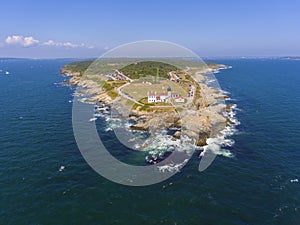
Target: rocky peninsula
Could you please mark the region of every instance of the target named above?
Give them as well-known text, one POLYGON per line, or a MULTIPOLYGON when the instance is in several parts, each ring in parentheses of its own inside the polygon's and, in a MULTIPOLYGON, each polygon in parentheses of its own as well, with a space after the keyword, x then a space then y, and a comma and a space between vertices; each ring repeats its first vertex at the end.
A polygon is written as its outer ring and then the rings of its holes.
POLYGON ((91 69, 93 61, 84 61, 65 65, 61 70, 62 75, 71 77, 64 82, 80 87, 80 94, 87 97, 83 99, 84 102, 102 104, 119 112, 124 118, 135 122, 129 127, 133 130, 146 131, 154 132, 161 129, 174 130, 173 135, 174 138, 179 138, 183 135, 187 136, 191 139, 193 143, 199 146, 205 146, 207 138, 218 135, 231 121, 225 116, 226 112, 230 111, 230 106, 226 105, 224 100, 228 97, 218 88, 209 86, 206 75, 208 73, 213 73, 221 69, 226 69, 229 67, 224 65, 211 63, 207 63, 207 66, 200 66, 190 65, 179 68, 166 63, 156 62, 152 62, 132 63, 123 67, 118 63, 105 62, 105 69, 101 63, 101 72, 91 69), (150 101, 149 96, 151 92, 156 93, 165 92, 164 99, 156 96, 154 101, 150 101), (181 98, 180 102, 177 100, 179 95, 181 98), (170 91, 170 96, 168 97, 167 91, 170 91), (171 89, 177 91, 171 93, 171 89))

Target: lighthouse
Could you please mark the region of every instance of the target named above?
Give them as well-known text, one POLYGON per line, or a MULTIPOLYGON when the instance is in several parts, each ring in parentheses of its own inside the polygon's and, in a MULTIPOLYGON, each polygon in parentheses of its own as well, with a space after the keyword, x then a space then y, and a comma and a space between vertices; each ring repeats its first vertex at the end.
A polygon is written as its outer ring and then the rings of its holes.
POLYGON ((167 89, 167 93, 168 99, 167 99, 170 103, 172 95, 172 90, 170 86, 169 85, 167 89))

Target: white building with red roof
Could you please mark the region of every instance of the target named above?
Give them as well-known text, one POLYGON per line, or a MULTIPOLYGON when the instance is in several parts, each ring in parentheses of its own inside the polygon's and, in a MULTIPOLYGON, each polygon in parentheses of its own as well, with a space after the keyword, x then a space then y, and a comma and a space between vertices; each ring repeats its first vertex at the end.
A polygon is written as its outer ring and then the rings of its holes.
POLYGON ((175 102, 180 103, 184 102, 185 100, 184 98, 177 93, 176 92, 172 92, 170 85, 167 89, 167 93, 162 93, 158 95, 157 92, 148 92, 148 103, 163 102, 171 102, 171 99, 174 99, 175 102))
POLYGON ((184 103, 185 101, 185 99, 181 96, 177 96, 179 97, 175 97, 175 102, 180 103, 184 103))

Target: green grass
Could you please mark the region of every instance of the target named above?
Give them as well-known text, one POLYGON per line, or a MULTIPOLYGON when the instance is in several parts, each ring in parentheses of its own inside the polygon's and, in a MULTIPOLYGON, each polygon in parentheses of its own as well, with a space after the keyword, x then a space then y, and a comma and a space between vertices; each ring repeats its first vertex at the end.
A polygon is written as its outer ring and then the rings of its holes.
POLYGON ((84 74, 84 73, 92 63, 93 61, 91 60, 86 61, 75 62, 68 64, 63 67, 64 70, 68 70, 72 72, 79 72, 81 76, 82 75, 84 74))
POLYGON ((160 77, 167 78, 169 77, 168 73, 171 71, 175 71, 179 69, 177 67, 166 63, 153 61, 145 61, 141 62, 135 63, 124 67, 119 71, 133 79, 137 79, 142 77, 151 76, 156 76, 160 77))
POLYGON ((154 84, 154 83, 151 85, 143 83, 139 83, 137 82, 133 83, 121 89, 124 93, 128 93, 130 95, 135 99, 138 100, 142 99, 146 97, 148 92, 155 92, 156 90, 157 94, 159 94, 167 91, 168 86, 172 87, 172 92, 176 92, 185 97, 187 96, 187 86, 183 86, 177 83, 173 82, 169 80, 164 80, 159 83, 154 84))
POLYGON ((113 99, 115 99, 118 95, 118 93, 114 91, 108 91, 107 94, 109 96, 113 99))
POLYGON ((103 85, 103 87, 106 91, 110 91, 114 89, 114 87, 108 83, 106 81, 103 85))

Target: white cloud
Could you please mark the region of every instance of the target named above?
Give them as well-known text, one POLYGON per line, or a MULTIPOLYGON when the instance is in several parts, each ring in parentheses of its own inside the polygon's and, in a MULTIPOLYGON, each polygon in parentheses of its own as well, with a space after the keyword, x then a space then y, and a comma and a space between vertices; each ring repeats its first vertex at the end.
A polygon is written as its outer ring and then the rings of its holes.
POLYGON ((43 45, 50 46, 57 46, 57 43, 52 40, 48 40, 48 41, 43 43, 43 45))
POLYGON ((25 47, 28 47, 39 43, 39 40, 37 40, 30 36, 31 37, 26 37, 24 38, 24 42, 23 43, 25 47))
MULTIPOLYGON (((36 46, 36 45, 43 46, 61 47, 64 48, 82 48, 93 49, 94 47, 95 46, 90 46, 83 43, 79 44, 75 44, 70 42, 58 42, 51 40, 49 40, 45 42, 40 42, 40 41, 35 39, 31 36, 23 37, 25 36, 17 35, 11 35, 6 38, 5 43, 8 45, 17 45, 25 47, 36 46)), ((0 46, 1 48, 1 44, 0 42, 0 46)))
POLYGON ((70 43, 71 42, 67 42, 63 43, 63 46, 66 47, 71 47, 72 48, 79 47, 79 45, 70 43))
POLYGON ((48 41, 43 43, 42 45, 47 46, 63 47, 70 48, 86 48, 91 49, 95 47, 92 46, 87 46, 87 45, 83 43, 79 44, 75 44, 70 42, 56 42, 52 40, 48 40, 48 41))
POLYGON ((5 41, 7 43, 5 44, 20 45, 24 47, 28 47, 36 45, 39 43, 39 40, 34 39, 32 36, 25 37, 17 35, 11 35, 13 36, 8 36, 5 41))

